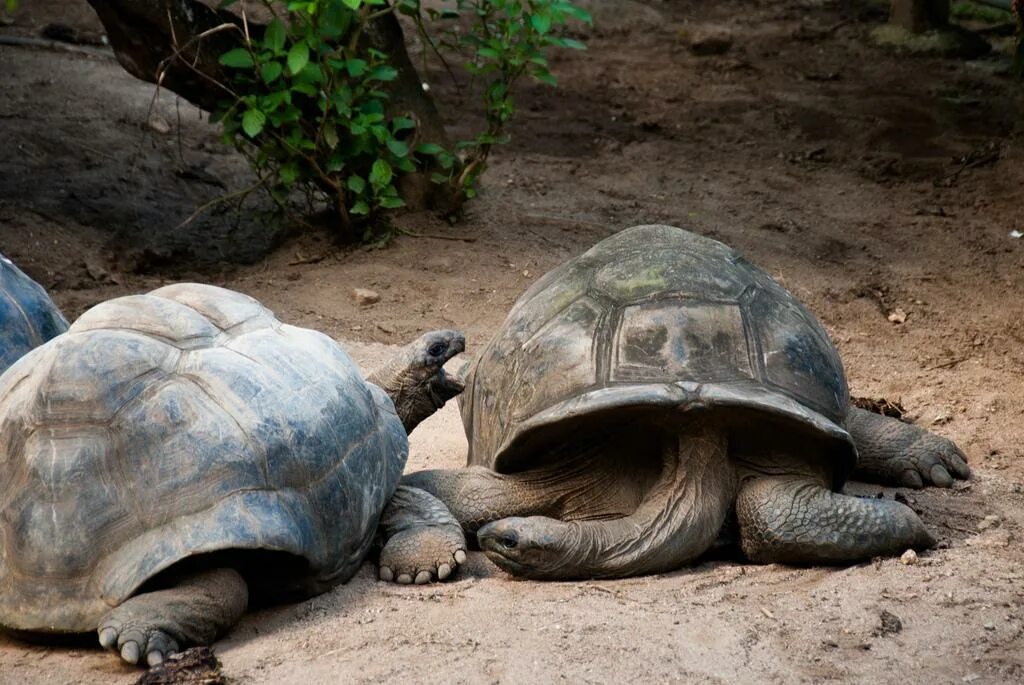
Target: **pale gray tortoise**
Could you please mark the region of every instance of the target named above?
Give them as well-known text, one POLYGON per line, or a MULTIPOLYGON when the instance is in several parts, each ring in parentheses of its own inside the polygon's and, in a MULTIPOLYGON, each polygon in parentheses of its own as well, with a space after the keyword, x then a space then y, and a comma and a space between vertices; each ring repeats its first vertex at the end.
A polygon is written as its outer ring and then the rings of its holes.
POLYGON ((787 290, 721 243, 670 226, 639 226, 620 232, 544 276, 524 294, 469 371, 461 408, 469 442, 468 469, 411 473, 403 482, 438 496, 494 562, 511 573, 533 578, 613 577, 668 571, 693 560, 715 544, 727 519, 736 521, 742 552, 753 561, 804 564, 838 564, 932 546, 934 540, 912 509, 893 500, 856 498, 840 492, 849 476, 915 488, 927 483, 943 486, 970 475, 963 454, 949 441, 913 426, 851 407, 842 362, 822 326, 787 290))
MULTIPOLYGON (((238 620, 249 603, 301 598, 320 593, 353 576, 374 540, 382 512, 395 492, 408 454, 407 433, 463 388, 441 367, 464 348, 463 336, 450 330, 424 334, 366 382, 343 349, 322 333, 279 323, 256 299, 209 285, 181 284, 104 302, 85 313, 65 333, 21 358, 0 380, 0 627, 22 634, 98 632, 99 642, 131 663, 158 664, 169 653, 190 645, 210 643, 238 620)), ((419 582, 450 574, 465 553, 463 532, 438 501, 417 490, 389 506, 387 525, 404 533, 382 552, 397 576, 419 582)))
POLYGON ((23 272, 7 258, 0 254, 0 374, 27 352, 66 330, 69 324, 43 288, 23 272))

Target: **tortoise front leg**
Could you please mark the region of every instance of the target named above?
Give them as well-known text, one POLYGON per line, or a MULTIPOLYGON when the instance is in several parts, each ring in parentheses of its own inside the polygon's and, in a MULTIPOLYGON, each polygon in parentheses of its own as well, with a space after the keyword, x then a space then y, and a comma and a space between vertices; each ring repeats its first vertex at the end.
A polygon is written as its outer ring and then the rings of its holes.
POLYGON ((385 542, 380 556, 379 573, 381 580, 422 584, 434 580, 446 580, 466 558, 466 543, 462 529, 443 502, 426 491, 400 484, 381 516, 380 529, 385 542))
POLYGON ((952 441, 896 419, 851 406, 846 425, 858 451, 858 462, 854 477, 858 479, 882 484, 918 488, 928 485, 950 488, 955 478, 968 479, 970 474, 965 455, 952 441))
POLYGON ((740 486, 736 507, 743 553, 751 560, 764 563, 811 564, 840 564, 900 553, 908 548, 923 549, 933 546, 934 540, 915 513, 903 504, 891 500, 859 498, 834 492, 813 476, 796 474, 784 476, 760 475, 747 478, 740 486))
POLYGON ((133 596, 104 615, 98 626, 99 642, 105 648, 118 651, 124 661, 131 664, 143 663, 153 667, 160 663, 170 654, 190 646, 210 644, 236 623, 245 612, 248 601, 248 587, 241 575, 231 568, 219 568, 186 575, 172 587, 133 596))
POLYGON ((402 484, 429 493, 445 504, 447 508, 468 534, 475 534, 479 528, 492 521, 506 517, 553 513, 556 504, 558 485, 551 483, 556 479, 536 475, 540 472, 511 475, 500 474, 480 466, 472 466, 454 470, 433 469, 415 472, 403 477, 402 484))

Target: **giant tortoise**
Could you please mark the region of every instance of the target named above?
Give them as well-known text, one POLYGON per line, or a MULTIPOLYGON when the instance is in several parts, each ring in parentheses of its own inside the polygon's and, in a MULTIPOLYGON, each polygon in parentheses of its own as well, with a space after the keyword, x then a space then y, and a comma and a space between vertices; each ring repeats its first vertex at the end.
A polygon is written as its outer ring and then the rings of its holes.
POLYGON ((894 500, 857 498, 840 492, 849 477, 914 487, 928 483, 943 486, 970 475, 964 456, 951 442, 913 426, 852 407, 840 358, 820 323, 791 293, 723 244, 674 227, 654 225, 624 230, 540 278, 521 298, 468 372, 462 410, 469 446, 468 469, 411 473, 404 482, 438 496, 494 562, 511 573, 534 578, 616 577, 673 570, 707 551, 734 520, 743 554, 753 561, 804 564, 838 564, 933 545, 933 539, 912 509, 894 500))
POLYGON ((0 374, 25 353, 66 330, 68 326, 67 321, 42 287, 23 272, 7 258, 0 254, 0 374))
MULTIPOLYGON (((156 664, 178 648, 211 642, 239 619, 249 602, 307 597, 348 580, 358 568, 375 538, 383 510, 396 491, 408 451, 407 432, 461 390, 461 383, 444 372, 442 365, 465 346, 461 335, 450 330, 428 333, 406 347, 366 382, 343 349, 322 333, 283 324, 249 296, 208 285, 180 284, 105 302, 87 311, 63 334, 24 356, 0 379, 0 626, 20 634, 98 632, 99 642, 129 662, 156 664)), ((381 553, 400 581, 447 576, 465 555, 463 533, 441 504, 427 494, 402 488, 384 517, 395 542, 381 553)))

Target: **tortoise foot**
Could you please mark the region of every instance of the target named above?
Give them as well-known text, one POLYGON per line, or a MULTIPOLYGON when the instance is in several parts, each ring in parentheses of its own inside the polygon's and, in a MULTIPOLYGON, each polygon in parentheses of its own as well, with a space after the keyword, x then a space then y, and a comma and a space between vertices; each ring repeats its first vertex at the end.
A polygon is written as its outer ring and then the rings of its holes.
POLYGON ((459 524, 449 525, 425 525, 404 530, 390 538, 381 552, 379 575, 381 580, 403 584, 420 584, 449 578, 460 564, 466 560, 465 539, 459 524))
POLYGON ((177 641, 169 634, 155 625, 150 617, 136 615, 130 606, 122 605, 106 615, 98 630, 100 643, 104 648, 117 651, 124 663, 154 666, 159 665, 171 654, 179 651, 180 647, 177 641))
POLYGON ((152 666, 160 664, 171 654, 179 651, 183 647, 209 644, 239 619, 245 610, 248 598, 247 586, 240 575, 232 569, 216 569, 187 576, 171 588, 141 594, 130 598, 104 615, 97 628, 99 641, 104 648, 117 651, 125 663, 152 666))
POLYGON ((955 479, 968 479, 971 473, 966 456, 952 441, 917 426, 852 407, 846 424, 859 452, 858 466, 855 476, 861 479, 890 485, 917 488, 930 485, 946 488, 951 487, 955 479))
POLYGON ((466 542, 462 528, 442 502, 424 490, 406 485, 400 485, 382 515, 381 528, 386 541, 380 555, 379 575, 381 580, 389 582, 425 584, 430 581, 447 579, 466 558, 466 542))

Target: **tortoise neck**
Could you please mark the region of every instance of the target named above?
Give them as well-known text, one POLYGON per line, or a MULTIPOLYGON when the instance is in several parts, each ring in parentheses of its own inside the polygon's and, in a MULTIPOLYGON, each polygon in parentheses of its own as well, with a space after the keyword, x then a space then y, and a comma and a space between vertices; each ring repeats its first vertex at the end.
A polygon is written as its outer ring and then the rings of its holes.
MULTIPOLYGON (((555 541, 544 557, 553 560, 553 565, 531 566, 528 557, 518 558, 503 567, 514 573, 536 578, 559 579, 598 577, 620 577, 661 572, 677 568, 705 552, 715 540, 733 503, 735 491, 735 475, 727 457, 727 442, 722 432, 715 426, 695 426, 667 444, 663 452, 661 476, 630 515, 610 520, 543 521, 546 539, 555 541)), ((503 560, 499 555, 488 555, 501 567, 503 560)), ((619 455, 621 462, 628 463, 627 455, 619 455)))

